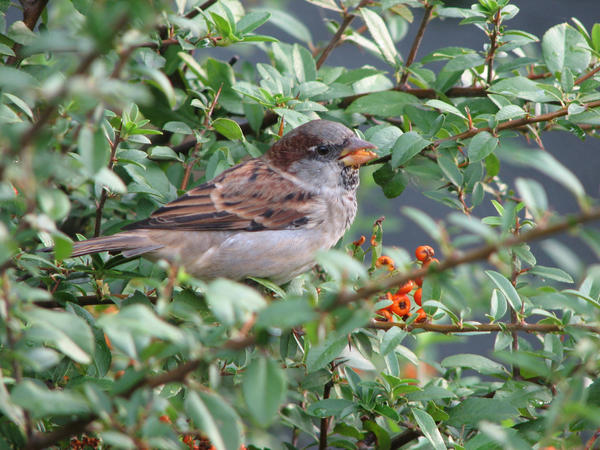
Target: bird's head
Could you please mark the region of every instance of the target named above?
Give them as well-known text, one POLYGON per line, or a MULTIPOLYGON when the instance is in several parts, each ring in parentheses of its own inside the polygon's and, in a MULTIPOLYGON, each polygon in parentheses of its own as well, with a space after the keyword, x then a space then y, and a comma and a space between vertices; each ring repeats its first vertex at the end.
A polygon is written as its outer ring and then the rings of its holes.
POLYGON ((377 154, 369 150, 376 148, 374 145, 357 137, 350 129, 339 123, 326 120, 313 120, 294 129, 285 135, 269 149, 266 156, 274 165, 286 171, 297 172, 294 168, 307 167, 315 168, 336 166, 358 168, 363 164, 377 157, 377 154))

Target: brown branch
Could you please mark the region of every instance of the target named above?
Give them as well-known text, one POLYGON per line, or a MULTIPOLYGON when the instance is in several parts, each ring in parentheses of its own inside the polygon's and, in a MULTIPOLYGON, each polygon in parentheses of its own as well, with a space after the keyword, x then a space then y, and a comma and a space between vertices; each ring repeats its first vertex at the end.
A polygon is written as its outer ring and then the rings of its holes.
POLYGON ((501 18, 500 10, 498 10, 494 18, 493 24, 493 28, 490 34, 490 47, 488 53, 486 57, 487 67, 487 86, 491 85, 493 78, 493 66, 495 54, 498 47, 497 41, 500 30, 499 31, 500 26, 501 18))
MULTIPOLYGON (((320 421, 319 447, 319 450, 326 450, 327 446, 328 432, 329 421, 329 417, 322 417, 320 421)), ((330 397, 330 393, 334 383, 331 379, 324 385, 323 399, 327 399, 330 397)))
POLYGON ((600 71, 600 65, 597 66, 597 67, 585 74, 576 79, 574 83, 576 85, 578 85, 582 83, 593 76, 598 72, 600 71))
POLYGON ((527 242, 540 239, 566 231, 577 225, 582 224, 600 219, 600 207, 597 207, 546 226, 540 226, 518 236, 512 236, 504 240, 479 247, 461 254, 454 254, 442 261, 434 267, 428 268, 420 268, 407 273, 395 275, 384 280, 369 283, 354 293, 344 292, 340 293, 337 303, 341 305, 351 303, 371 296, 380 292, 403 284, 410 280, 426 276, 430 273, 441 272, 457 266, 481 260, 485 260, 493 254, 504 248, 509 248, 527 242))
POLYGON ((408 443, 416 439, 422 435, 420 431, 411 429, 408 429, 399 435, 392 439, 390 446, 390 450, 398 449, 402 447, 408 443))
MULTIPOLYGON (((334 35, 328 44, 322 52, 316 64, 318 70, 324 63, 331 52, 338 44, 342 38, 343 34, 356 16, 356 14, 350 13, 344 10, 344 18, 342 22, 334 35)), ((363 7, 368 4, 370 0, 362 0, 356 7, 357 10, 363 7)))
POLYGON ((427 3, 424 10, 424 15, 421 22, 410 51, 406 61, 402 76, 399 83, 399 86, 404 86, 408 80, 409 74, 409 68, 413 63, 416 57, 416 55, 422 41, 426 27, 430 20, 433 12, 434 5, 427 3))
MULTIPOLYGON (((48 0, 20 0, 20 2, 23 7, 23 21, 28 28, 33 31, 40 17, 48 2, 48 0)), ((16 43, 12 48, 16 56, 9 56, 6 61, 5 65, 11 65, 17 63, 19 60, 19 51, 23 45, 16 43)))
POLYGON ((185 15, 185 18, 190 19, 194 18, 195 17, 199 14, 200 10, 205 10, 217 2, 217 0, 209 0, 197 7, 192 10, 185 15))
MULTIPOLYGON (((52 118, 58 107, 57 102, 60 99, 66 94, 69 88, 69 79, 75 76, 84 74, 90 67, 94 60, 100 56, 100 52, 96 49, 85 56, 76 69, 52 97, 50 100, 50 105, 46 107, 37 119, 28 130, 24 132, 19 142, 18 147, 13 149, 16 153, 30 145, 41 131, 46 123, 52 118)), ((117 33, 127 24, 129 19, 127 15, 122 15, 113 27, 113 34, 117 33)))
POLYGON ((566 328, 574 328, 598 334, 600 334, 600 327, 591 325, 581 324, 574 324, 564 325, 537 323, 533 324, 525 322, 513 323, 515 322, 480 324, 467 323, 455 324, 419 323, 411 323, 411 324, 371 320, 367 326, 369 328, 387 330, 395 327, 409 331, 419 329, 426 331, 447 334, 470 333, 488 333, 509 331, 514 332, 537 333, 566 333, 566 328))
MULTIPOLYGON (((108 196, 108 190, 105 186, 102 189, 100 198, 97 205, 96 211, 96 215, 94 233, 94 237, 98 237, 100 234, 101 228, 102 212, 106 201, 108 196)), ((110 143, 111 150, 109 163, 108 164, 108 170, 112 170, 114 166, 116 159, 116 151, 121 140, 120 135, 120 131, 115 130, 115 136, 114 141, 110 143)))
MULTIPOLYGON (((568 107, 564 107, 553 112, 525 118, 512 120, 500 124, 494 129, 489 127, 479 128, 474 128, 448 138, 442 139, 435 142, 435 146, 443 142, 469 138, 484 131, 487 131, 492 133, 508 129, 512 129, 539 122, 550 121, 554 119, 568 115, 568 107)), ((600 100, 596 100, 582 105, 588 109, 600 107, 600 100)))
POLYGON ((96 415, 85 418, 81 418, 66 424, 48 433, 37 433, 32 436, 25 445, 24 450, 40 450, 48 448, 57 442, 75 435, 81 434, 97 417, 96 415))

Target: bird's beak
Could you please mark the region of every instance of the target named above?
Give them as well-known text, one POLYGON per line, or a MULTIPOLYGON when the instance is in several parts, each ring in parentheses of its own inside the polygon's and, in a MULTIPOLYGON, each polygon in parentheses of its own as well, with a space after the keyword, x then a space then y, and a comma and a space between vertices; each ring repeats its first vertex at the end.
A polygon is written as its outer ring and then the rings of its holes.
POLYGON ((342 151, 339 158, 346 166, 360 167, 362 165, 378 157, 377 153, 367 150, 371 149, 377 148, 372 144, 357 137, 352 137, 342 151))

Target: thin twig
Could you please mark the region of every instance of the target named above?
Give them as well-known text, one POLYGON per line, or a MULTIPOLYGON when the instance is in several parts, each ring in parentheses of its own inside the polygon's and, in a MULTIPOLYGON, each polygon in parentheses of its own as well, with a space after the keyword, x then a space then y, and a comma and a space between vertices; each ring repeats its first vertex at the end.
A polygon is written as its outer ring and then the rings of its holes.
POLYGON ((600 65, 597 66, 597 67, 575 80, 574 85, 578 85, 582 83, 593 76, 600 71, 600 65))
MULTIPOLYGON (((103 186, 100 196, 100 198, 97 204, 96 213, 94 233, 94 237, 98 237, 100 235, 101 227, 102 214, 104 206, 108 196, 108 188, 103 186)), ((116 161, 116 151, 121 141, 120 132, 119 130, 115 130, 115 136, 114 140, 110 144, 111 150, 110 157, 108 165, 108 169, 110 172, 113 168, 116 161)))
MULTIPOLYGON (((23 22, 29 29, 33 31, 43 11, 46 7, 48 0, 20 0, 20 2, 23 7, 23 22)), ((4 64, 11 65, 16 63, 20 60, 19 55, 19 50, 21 49, 22 45, 16 42, 12 49, 16 56, 9 56, 4 64)))
MULTIPOLYGON (((325 450, 327 447, 328 431, 329 421, 329 417, 322 417, 320 421, 319 449, 320 450, 325 450)), ((331 390, 333 386, 333 381, 329 380, 324 386, 323 399, 328 399, 330 395, 331 390)))
POLYGON ((520 322, 516 323, 510 322, 481 324, 477 323, 444 324, 432 323, 410 323, 412 324, 371 320, 367 326, 369 328, 387 330, 394 327, 407 330, 407 331, 416 330, 446 334, 473 333, 491 333, 506 332, 545 333, 559 333, 566 334, 568 328, 588 331, 593 333, 600 334, 600 327, 591 325, 581 324, 573 324, 565 325, 538 323, 533 324, 525 322, 520 322))
MULTIPOLYGON (((196 142, 194 145, 194 151, 185 165, 184 163, 184 175, 180 187, 181 190, 186 190, 192 170, 197 161, 197 155, 201 147, 201 143, 196 138, 196 142)), ((215 95, 207 113, 204 120, 204 125, 200 133, 200 137, 202 137, 210 127, 211 117, 214 111, 216 105, 220 96, 222 89, 222 85, 221 85, 215 95)))
POLYGON ((405 64, 402 76, 399 83, 399 86, 404 86, 408 80, 409 74, 409 68, 413 63, 416 57, 416 55, 422 41, 426 27, 429 22, 431 18, 434 6, 433 4, 426 3, 423 17, 407 58, 405 64))
POLYGON ((495 54, 499 46, 497 41, 500 30, 500 26, 501 18, 500 10, 498 10, 496 14, 492 23, 493 28, 490 34, 490 47, 488 53, 486 57, 487 67, 487 86, 491 85, 493 78, 493 66, 495 54))
POLYGON ((461 254, 454 254, 437 265, 430 268, 420 268, 407 273, 395 275, 384 280, 370 282, 355 292, 341 292, 336 303, 341 305, 351 303, 371 296, 385 290, 402 285, 408 281, 426 276, 430 273, 441 272, 457 266, 485 259, 504 248, 509 248, 527 242, 540 239, 566 231, 577 225, 582 224, 600 219, 600 206, 574 216, 570 216, 558 222, 544 226, 540 226, 518 236, 513 236, 498 242, 488 244, 461 254))
MULTIPOLYGON (((93 50, 84 57, 76 69, 50 99, 50 103, 28 130, 24 132, 17 147, 13 149, 16 152, 20 151, 30 145, 40 132, 48 121, 52 118, 58 107, 57 101, 65 96, 70 86, 70 79, 76 76, 84 74, 88 70, 95 59, 99 57, 101 53, 97 50, 93 50)), ((129 19, 127 15, 122 15, 113 27, 113 34, 117 33, 127 24, 129 19)))
MULTIPOLYGON (((334 35, 328 44, 322 52, 316 64, 318 70, 324 63, 331 52, 338 44, 341 39, 343 34, 347 28, 349 26, 356 16, 355 14, 344 11, 344 18, 342 22, 334 35)), ((359 9, 363 7, 368 4, 370 0, 362 0, 356 8, 359 9)))

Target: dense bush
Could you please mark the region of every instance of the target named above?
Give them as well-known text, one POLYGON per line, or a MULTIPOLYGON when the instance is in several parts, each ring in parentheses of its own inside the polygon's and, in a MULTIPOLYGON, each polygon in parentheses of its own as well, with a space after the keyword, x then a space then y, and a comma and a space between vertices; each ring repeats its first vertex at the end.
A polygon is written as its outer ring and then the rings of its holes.
MULTIPOLYGON (((543 135, 564 129, 586 140, 600 124, 600 23, 587 30, 578 22, 553 26, 541 38, 509 26, 519 8, 505 0, 481 0, 469 9, 447 7, 441 0, 309 0, 329 13, 331 42, 314 43, 305 25, 283 11, 245 8, 239 0, 197 2, 52 0, 22 0, 23 19, 7 25, 6 14, 20 5, 0 1, 0 266, 0 447, 35 449, 51 446, 138 448, 206 448, 270 447, 420 448, 570 448, 593 444, 600 428, 599 340, 600 268, 595 264, 578 273, 537 264, 528 242, 571 230, 600 255, 600 232, 589 223, 600 217, 598 199, 591 198, 571 171, 542 148, 543 135), (73 240, 113 233, 247 157, 261 155, 281 134, 318 116, 353 126, 378 147, 379 159, 363 173, 363 189, 382 189, 387 198, 398 197, 409 183, 450 210, 445 220, 434 220, 424 211, 406 207, 403 212, 432 238, 405 249, 386 246, 383 221, 361 217, 363 239, 350 235, 334 250, 318 255, 319 267, 282 287, 258 278, 246 284, 193 279, 182 268, 109 254, 70 258, 73 240), (458 17, 462 26, 480 28, 482 40, 471 48, 440 48, 425 56, 417 51, 428 21, 458 17), (437 361, 433 348, 442 333, 476 339, 483 333, 495 333, 494 347, 488 355, 458 354, 437 361), (569 215, 560 215, 539 180, 509 177, 512 167, 526 167, 560 183, 574 198, 569 215), (327 57, 342 42, 381 57, 388 70, 366 66, 356 69, 327 65, 327 57), (410 309, 383 321, 399 285, 424 277, 420 318, 412 291, 410 309), (255 64, 220 56, 222 47, 256 47, 270 62, 255 64), (419 244, 432 244, 440 261, 421 268, 412 254, 419 244), (267 21, 288 31, 291 43, 259 34, 267 21), (408 28, 414 39, 410 55, 400 55, 396 46, 408 28), (480 219, 481 206, 492 204, 497 213, 480 219), (54 243, 54 253, 35 251, 54 243)), ((569 258, 555 242, 546 247, 559 258, 569 258)))

